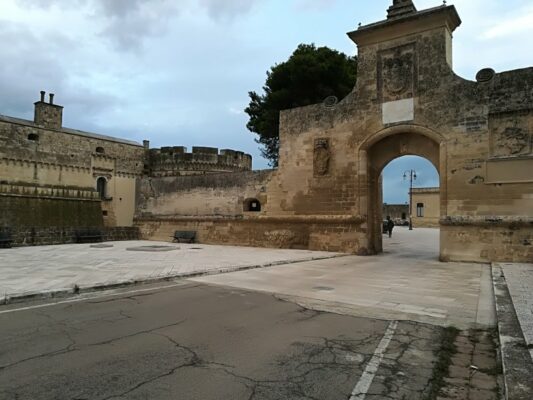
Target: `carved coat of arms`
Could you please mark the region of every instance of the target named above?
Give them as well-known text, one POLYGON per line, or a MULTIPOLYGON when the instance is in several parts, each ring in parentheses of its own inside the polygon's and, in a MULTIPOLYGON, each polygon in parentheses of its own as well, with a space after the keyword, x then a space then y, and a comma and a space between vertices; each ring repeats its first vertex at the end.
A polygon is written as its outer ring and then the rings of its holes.
POLYGON ((406 53, 393 58, 387 58, 384 60, 383 71, 383 82, 385 90, 387 91, 389 95, 400 95, 412 86, 412 53, 406 53))
POLYGON ((322 176, 327 175, 329 171, 330 158, 329 139, 316 139, 314 145, 314 154, 313 158, 314 172, 315 176, 322 176))
POLYGON ((410 44, 380 52, 378 83, 381 93, 381 99, 385 102, 398 100, 414 96, 415 86, 415 46, 410 44))

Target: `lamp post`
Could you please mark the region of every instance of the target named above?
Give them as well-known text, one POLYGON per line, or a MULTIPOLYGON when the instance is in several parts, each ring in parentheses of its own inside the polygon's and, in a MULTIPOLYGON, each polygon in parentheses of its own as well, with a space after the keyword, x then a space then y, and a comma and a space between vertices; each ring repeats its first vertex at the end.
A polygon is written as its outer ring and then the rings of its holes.
POLYGON ((405 181, 409 176, 410 183, 409 198, 409 230, 413 230, 412 219, 412 197, 413 181, 417 179, 416 171, 412 169, 408 171, 405 171, 403 177, 405 181))

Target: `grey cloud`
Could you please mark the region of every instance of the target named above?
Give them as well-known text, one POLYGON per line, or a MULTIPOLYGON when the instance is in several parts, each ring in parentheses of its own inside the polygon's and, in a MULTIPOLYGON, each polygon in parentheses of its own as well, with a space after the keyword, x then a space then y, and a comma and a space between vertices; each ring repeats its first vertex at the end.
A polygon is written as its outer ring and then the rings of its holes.
POLYGON ((6 21, 0 21, 0 51, 4 61, 0 65, 0 79, 2 112, 11 113, 15 116, 28 117, 32 107, 31 100, 37 100, 39 89, 53 88, 55 90, 63 90, 65 83, 65 72, 53 56, 47 51, 42 51, 46 45, 43 38, 38 38, 22 26, 6 21))
POLYGON ((9 60, 0 64, 0 109, 2 113, 23 118, 32 118, 33 110, 33 102, 38 100, 40 90, 56 93, 58 103, 68 104, 76 109, 76 115, 92 115, 110 106, 116 101, 113 97, 96 92, 91 89, 86 89, 80 92, 79 87, 73 88, 69 82, 69 70, 60 63, 64 55, 72 51, 76 44, 69 39, 56 32, 45 34, 35 35, 22 25, 0 20, 0 52, 4 60, 9 60))
POLYGON ((92 0, 96 2, 102 13, 102 17, 106 20, 101 35, 111 40, 112 43, 117 49, 126 51, 131 50, 135 51, 140 49, 147 38, 158 36, 164 34, 168 26, 169 19, 177 14, 178 9, 175 1, 167 0, 117 0, 113 1, 105 0, 92 0))
MULTIPOLYGON (((173 0, 53 0, 21 0, 21 6, 28 8, 41 8, 47 10, 55 6, 63 8, 67 10, 78 9, 89 17, 99 22, 103 27, 100 34, 111 42, 117 50, 139 50, 142 46, 144 41, 148 38, 164 34, 168 25, 168 20, 178 12, 178 2, 173 0)), ((183 0, 182 5, 190 0, 183 0)))
POLYGON ((248 13, 255 5, 259 3, 259 0, 200 0, 201 5, 205 8, 210 16, 211 17, 216 20, 227 19, 232 19, 239 15, 248 13))

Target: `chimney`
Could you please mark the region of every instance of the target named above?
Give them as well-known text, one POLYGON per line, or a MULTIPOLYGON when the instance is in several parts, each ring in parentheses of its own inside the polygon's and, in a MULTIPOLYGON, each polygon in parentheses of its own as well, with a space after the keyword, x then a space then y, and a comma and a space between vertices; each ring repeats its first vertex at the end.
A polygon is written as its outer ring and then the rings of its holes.
POLYGON ((40 95, 40 101, 34 103, 35 106, 34 119, 35 124, 39 125, 47 129, 52 129, 57 130, 61 129, 62 125, 62 117, 63 107, 58 105, 54 105, 54 94, 52 93, 49 94, 49 103, 45 103, 45 98, 46 92, 41 90, 40 95))

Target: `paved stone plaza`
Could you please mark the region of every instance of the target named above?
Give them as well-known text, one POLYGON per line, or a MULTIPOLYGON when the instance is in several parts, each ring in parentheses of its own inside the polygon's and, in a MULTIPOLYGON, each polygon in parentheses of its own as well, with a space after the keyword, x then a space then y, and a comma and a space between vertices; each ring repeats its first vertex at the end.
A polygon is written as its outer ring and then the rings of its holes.
POLYGON ((438 262, 438 229, 418 228, 412 231, 397 227, 391 239, 384 237, 385 251, 383 256, 364 257, 300 250, 287 250, 138 241, 0 249, 0 294, 7 297, 23 294, 73 289, 75 284, 81 289, 124 282, 145 281, 198 274, 215 274, 260 266, 274 266, 266 269, 196 278, 200 282, 274 293, 279 296, 288 297, 306 307, 363 316, 411 320, 444 326, 451 325, 464 328, 494 325, 493 300, 489 266, 481 264, 443 263, 438 262))
MULTIPOLYGON (((431 386, 437 388, 441 399, 498 400, 497 361, 492 327, 496 326, 490 265, 472 263, 439 263, 438 258, 439 230, 396 228, 392 238, 384 237, 385 253, 380 256, 365 257, 319 252, 180 244, 142 241, 4 249, 0 251, 2 286, 26 291, 51 290, 75 284, 82 287, 187 274, 214 274, 207 276, 100 292, 66 299, 3 306, 0 320, 7 330, 3 339, 8 349, 0 360, 0 394, 8 399, 99 398, 168 398, 168 394, 186 390, 190 399, 219 399, 221 383, 231 398, 249 398, 249 393, 259 393, 259 399, 304 398, 302 393, 315 393, 326 399, 345 398, 363 388, 371 398, 423 398, 431 386), (459 327, 458 336, 449 336, 457 352, 449 361, 448 375, 440 384, 433 381, 438 358, 450 326, 459 327), (382 362, 366 386, 370 367, 380 351, 384 352, 382 362), (340 352, 332 364, 327 354, 340 352), (122 361, 117 365, 114 355, 118 350, 122 361), (391 338, 389 347, 381 347, 387 337, 391 338), (313 375, 300 367, 309 364, 313 375), (197 384, 207 379, 214 384, 197 384), (251 365, 256 372, 249 374, 251 365)), ((529 266, 505 265, 510 291, 528 296, 523 289, 529 266)))
POLYGON ((495 326, 495 318, 490 266, 485 264, 467 263, 442 263, 438 261, 439 229, 417 228, 412 231, 401 227, 395 228, 392 239, 384 236, 385 253, 381 256, 367 257, 351 256, 333 259, 299 263, 290 267, 278 266, 262 270, 244 271, 223 275, 194 278, 198 282, 235 287, 258 291, 270 292, 314 309, 389 319, 403 319, 445 326, 452 325, 463 328, 495 326))
POLYGON ((99 244, 80 244, 0 249, 0 298, 17 295, 49 291, 70 290, 76 285, 81 289, 95 286, 116 284, 121 282, 151 280, 168 277, 190 276, 192 274, 213 273, 257 266, 266 266, 281 263, 289 263, 326 257, 337 257, 337 253, 315 252, 309 251, 216 246, 145 241, 129 241, 125 242, 110 242, 99 244))

